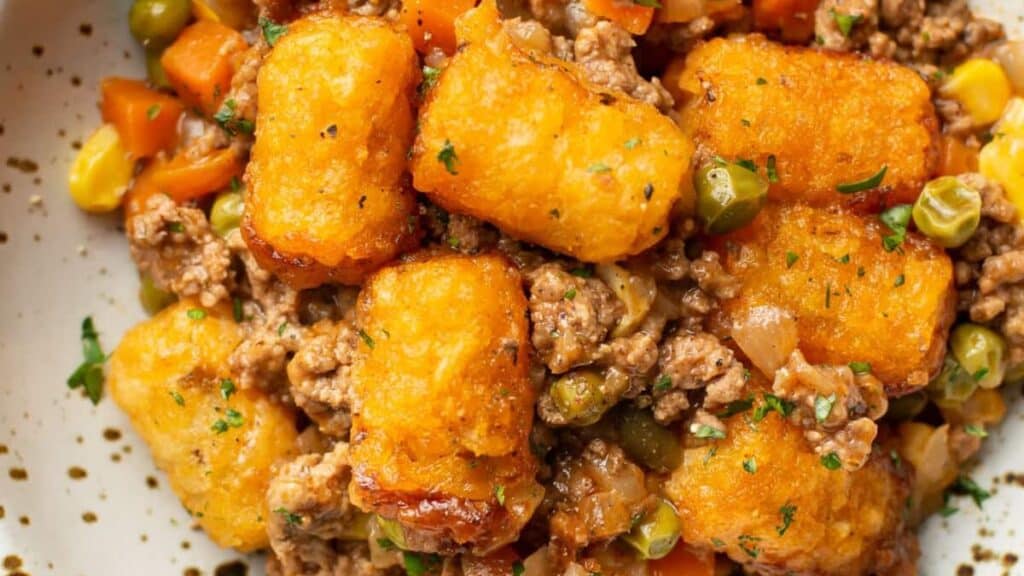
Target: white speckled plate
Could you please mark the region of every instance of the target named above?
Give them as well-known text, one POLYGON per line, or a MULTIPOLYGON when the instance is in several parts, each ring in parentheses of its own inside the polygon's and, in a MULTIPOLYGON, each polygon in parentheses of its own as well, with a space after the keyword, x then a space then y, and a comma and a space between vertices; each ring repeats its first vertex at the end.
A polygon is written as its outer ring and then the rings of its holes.
MULTIPOLYGON (((98 124, 96 85, 102 77, 113 74, 142 75, 141 54, 127 32, 126 15, 130 0, 0 0, 0 159, 0 333, 0 559, 4 572, 59 575, 144 574, 155 576, 213 573, 218 565, 240 559, 252 563, 251 573, 262 573, 262 561, 218 549, 195 529, 123 416, 108 399, 96 407, 65 388, 65 379, 80 361, 79 324, 84 315, 93 315, 106 350, 112 349, 125 329, 144 316, 136 300, 137 279, 115 219, 90 217, 76 210, 65 193, 65 173, 77 144, 98 124)), ((960 513, 947 520, 933 519, 924 530, 922 573, 928 576, 952 575, 975 555, 997 558, 974 563, 978 575, 1024 574, 1024 563, 1005 569, 998 560, 1006 553, 1024 554, 1024 488, 998 483, 983 512, 964 500, 960 513)), ((1024 404, 1017 389, 1012 414, 994 434, 975 478, 986 488, 1007 471, 1024 471, 1016 438, 1024 438, 1024 404)), ((1022 0, 980 0, 976 4, 1021 34, 1024 9, 1022 0)))

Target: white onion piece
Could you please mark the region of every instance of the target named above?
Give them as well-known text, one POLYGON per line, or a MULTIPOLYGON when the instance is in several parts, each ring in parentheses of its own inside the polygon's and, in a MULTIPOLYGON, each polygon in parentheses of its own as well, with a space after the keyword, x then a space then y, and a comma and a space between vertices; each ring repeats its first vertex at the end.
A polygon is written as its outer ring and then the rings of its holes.
POLYGON ((553 572, 547 546, 543 546, 531 554, 523 561, 524 569, 524 576, 552 576, 553 572))
POLYGON ((797 326, 793 317, 786 311, 774 306, 758 306, 749 310, 746 315, 733 319, 732 337, 754 365, 765 375, 772 378, 777 370, 782 367, 798 344, 797 326))
POLYGON ((1016 94, 1024 94, 1024 42, 1018 41, 1009 41, 1001 44, 994 49, 993 54, 995 60, 1000 64, 1007 75, 1016 94))

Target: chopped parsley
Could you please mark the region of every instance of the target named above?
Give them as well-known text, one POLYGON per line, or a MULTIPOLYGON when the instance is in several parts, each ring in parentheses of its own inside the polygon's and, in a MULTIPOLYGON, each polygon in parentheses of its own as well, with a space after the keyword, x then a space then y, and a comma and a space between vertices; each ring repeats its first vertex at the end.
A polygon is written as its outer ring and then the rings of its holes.
POLYGON ((704 424, 700 424, 695 431, 695 437, 703 439, 722 439, 726 438, 726 431, 704 424))
POLYGON ((985 378, 989 373, 989 368, 985 367, 982 367, 973 374, 972 373, 972 377, 974 381, 978 382, 985 378))
POLYGON ((522 576, 525 572, 525 567, 523 563, 517 560, 514 563, 512 567, 512 576, 522 576))
POLYGON ((720 539, 716 537, 711 537, 711 542, 715 548, 720 548, 725 546, 725 542, 720 539))
POLYGON ((663 374, 658 377, 653 386, 654 391, 666 391, 671 387, 672 383, 672 379, 667 375, 663 374))
POLYGON ((757 469, 757 463, 755 457, 751 457, 746 459, 742 462, 742 466, 745 472, 752 474, 756 473, 757 469))
POLYGON ((764 403, 758 406, 754 411, 753 418, 754 422, 759 422, 765 418, 772 411, 778 412, 783 417, 788 417, 795 407, 793 403, 780 398, 770 393, 763 394, 764 403))
POLYGON ((717 446, 711 446, 708 450, 703 460, 703 465, 707 465, 711 458, 715 456, 717 452, 717 446))
POLYGON ((758 558, 760 551, 756 543, 762 540, 761 538, 749 535, 743 534, 738 537, 738 542, 739 546, 746 554, 752 558, 758 558))
POLYGON ((753 396, 745 399, 737 400, 730 402, 725 409, 717 415, 720 418, 726 418, 746 411, 752 408, 753 404, 753 396))
POLYGON ((358 333, 359 336, 367 347, 371 349, 371 350, 375 348, 375 343, 372 337, 364 330, 360 329, 358 333))
POLYGON ((422 70, 423 78, 419 88, 420 95, 422 96, 436 85, 439 79, 441 72, 439 68, 428 66, 424 66, 422 70))
POLYGON ((378 538, 376 541, 378 546, 382 549, 386 551, 391 551, 398 550, 398 546, 388 538, 378 538))
POLYGON ((766 170, 768 179, 770 183, 775 183, 779 182, 776 163, 776 157, 774 154, 770 154, 767 159, 766 170))
POLYGON ((849 37, 852 31, 853 27, 860 23, 864 16, 860 14, 846 14, 838 12, 834 9, 830 9, 830 13, 838 28, 844 37, 849 37))
POLYGON ((147 109, 146 114, 147 120, 151 121, 155 120, 160 114, 161 110, 161 104, 153 104, 147 109))
POLYGON ((751 121, 745 118, 742 118, 740 121, 743 126, 746 127, 750 127, 751 125, 751 121))
POLYGON ((632 138, 624 142, 624 147, 628 150, 632 150, 639 146, 642 142, 640 138, 632 138))
POLYGON ((198 321, 202 320, 206 318, 207 314, 205 310, 201 308, 190 308, 186 313, 187 317, 193 320, 198 321))
POLYGON ((222 419, 217 419, 211 426, 211 430, 218 434, 222 434, 228 430, 228 425, 226 421, 222 419))
POLYGON ((220 381, 219 390, 220 388, 220 393, 223 399, 227 400, 235 393, 236 389, 234 382, 231 379, 225 378, 220 381))
POLYGON ((838 455, 835 452, 831 452, 822 456, 820 460, 823 466, 829 470, 834 471, 840 469, 842 465, 842 463, 838 455))
POLYGON ((566 300, 573 301, 577 294, 577 292, 576 288, 570 288, 564 293, 563 298, 566 300))
POLYGON ((277 333, 279 337, 284 335, 283 334, 288 327, 288 323, 289 322, 285 321, 279 325, 277 329, 277 333))
POLYGON ((939 514, 944 518, 948 518, 956 514, 959 510, 959 509, 950 505, 951 493, 947 491, 943 496, 943 507, 939 510, 939 514))
POLYGON ((461 244, 461 242, 459 238, 453 236, 449 236, 447 240, 447 244, 453 249, 458 249, 461 244))
POLYGON ((252 134, 255 128, 252 122, 248 119, 236 117, 236 112, 237 104, 234 99, 230 99, 225 100, 221 107, 213 117, 214 121, 230 136, 240 133, 245 134, 252 134))
POLYGON ((453 175, 457 175, 458 173, 455 167, 458 162, 459 161, 454 147, 450 141, 446 139, 441 149, 437 155, 437 160, 444 164, 446 171, 453 175))
POLYGON ((185 400, 179 392, 171 390, 173 391, 169 391, 169 394, 178 406, 185 406, 185 400))
POLYGON ((233 317, 236 323, 240 323, 244 320, 242 299, 235 297, 232 301, 232 309, 233 317))
POLYGON ((849 254, 850 253, 847 253, 842 256, 835 259, 837 263, 843 264, 847 264, 849 263, 851 258, 849 254))
POLYGON ((601 162, 596 163, 592 164, 586 169, 590 173, 603 173, 610 172, 611 168, 605 164, 601 162))
POLYGON ((776 527, 776 530, 779 536, 783 536, 792 524, 797 507, 791 503, 787 503, 779 509, 779 513, 782 519, 782 525, 776 527))
POLYGON ((991 495, 988 491, 980 487, 974 480, 967 476, 960 476, 952 486, 952 490, 957 493, 969 495, 978 507, 981 508, 985 500, 989 499, 991 495))
POLYGON ((753 173, 757 173, 758 169, 757 164, 753 161, 749 159, 737 159, 736 164, 744 168, 753 173))
POLYGON ((883 237, 883 247, 888 253, 898 249, 904 241, 907 233, 907 227, 911 218, 912 206, 909 204, 901 204, 892 207, 884 211, 880 216, 881 221, 894 233, 883 237))
POLYGON ((258 23, 264 38, 272 48, 280 38, 282 36, 287 33, 287 25, 278 24, 271 20, 265 17, 259 19, 258 23))
POLYGON ((905 284, 905 275, 902 273, 897 276, 897 277, 894 282, 893 286, 895 287, 899 287, 905 284))
POLYGON ((836 186, 837 191, 844 194, 850 194, 875 189, 881 184, 887 172, 887 165, 883 165, 881 169, 875 174, 863 180, 847 183, 841 183, 836 186))
POLYGON ((409 552, 403 552, 403 564, 408 576, 423 576, 429 573, 435 573, 440 565, 441 561, 440 557, 434 554, 420 554, 409 552))
POLYGON ((584 266, 580 266, 570 270, 570 274, 577 277, 584 278, 588 278, 592 277, 593 273, 591 269, 584 266))
POLYGON ((303 520, 302 516, 294 513, 282 507, 275 509, 274 512, 280 515, 286 522, 290 526, 301 525, 303 520))
POLYGON ((242 426, 244 422, 244 419, 241 413, 233 409, 228 408, 225 412, 225 418, 216 420, 211 428, 214 431, 219 434, 226 432, 230 428, 238 428, 242 426))
POLYGON ((756 80, 756 84, 759 85, 765 85, 768 83, 766 79, 762 77, 758 77, 756 80))
POLYGON ((798 261, 799 257, 797 254, 791 251, 786 251, 786 265, 787 269, 790 268, 798 261))
POLYGON ((91 402, 95 405, 101 400, 103 384, 103 365, 108 357, 103 352, 91 317, 87 317, 82 321, 80 337, 83 355, 83 361, 70 376, 67 381, 67 386, 72 390, 82 388, 91 402))
POLYGON ((814 411, 816 420, 820 423, 824 422, 828 419, 832 412, 836 398, 835 394, 832 394, 826 397, 821 395, 817 395, 814 402, 814 411))
POLYGON ((172 222, 168 224, 168 228, 171 232, 176 233, 184 233, 185 229, 183 224, 180 222, 172 222))
POLYGON ((979 438, 985 438, 989 435, 983 425, 971 424, 965 425, 965 432, 969 435, 979 438))
POLYGON ((494 489, 494 494, 497 501, 500 505, 504 506, 505 502, 505 485, 497 485, 494 489))
POLYGON ((854 374, 867 374, 871 373, 872 369, 870 362, 863 362, 855 361, 848 364, 850 368, 854 374))

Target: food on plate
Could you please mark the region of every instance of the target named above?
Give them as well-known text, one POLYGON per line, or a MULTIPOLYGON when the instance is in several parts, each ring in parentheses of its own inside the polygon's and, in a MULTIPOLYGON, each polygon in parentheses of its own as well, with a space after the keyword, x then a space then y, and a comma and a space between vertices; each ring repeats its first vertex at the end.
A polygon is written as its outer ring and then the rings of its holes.
MULTIPOLYGON (((1001 386, 1024 376, 1024 156, 1024 47, 959 1, 849 2, 842 0, 540 0, 482 1, 136 0, 128 25, 146 51, 147 81, 113 77, 102 82, 102 125, 84 144, 69 172, 70 196, 84 211, 121 211, 147 320, 129 332, 109 362, 109 393, 130 418, 181 500, 216 543, 243 551, 267 549, 270 575, 533 575, 912 574, 920 561, 916 529, 929 515, 984 503, 992 494, 970 475, 986 436, 1008 413, 1001 386)), ((67 383, 95 403, 102 400, 105 357, 90 319, 82 330, 84 360, 67 383)))
POLYGON ((433 256, 383 269, 370 279, 359 296, 355 317, 361 340, 350 371, 353 419, 350 458, 353 470, 351 497, 355 505, 395 525, 400 547, 421 552, 471 551, 482 555, 515 540, 544 493, 534 479, 536 463, 528 442, 533 419, 534 392, 529 379, 527 308, 518 272, 500 256, 433 256))
POLYGON ((293 23, 260 67, 257 83, 260 117, 247 175, 249 186, 244 228, 246 239, 260 263, 296 287, 312 287, 329 280, 351 284, 360 282, 364 276, 414 242, 415 227, 410 223, 415 203, 404 172, 415 121, 411 102, 419 76, 410 39, 382 23, 366 19, 316 16, 293 23))
POLYGON ((770 179, 769 198, 781 201, 801 201, 819 205, 835 205, 850 200, 842 186, 868 180, 885 169, 884 179, 861 190, 888 204, 912 202, 935 169, 938 158, 938 125, 927 84, 912 70, 894 63, 825 51, 781 46, 755 34, 738 38, 712 40, 690 51, 677 85, 681 126, 695 141, 699 157, 719 156, 729 160, 748 160, 770 179))
POLYGON ((242 338, 242 331, 232 318, 229 305, 207 309, 193 301, 180 301, 126 334, 110 359, 108 382, 113 400, 128 414, 136 431, 144 438, 158 467, 166 472, 172 487, 195 520, 216 543, 246 551, 267 547, 266 525, 271 512, 266 505, 265 493, 275 468, 297 454, 295 413, 262 391, 238 389, 235 375, 226 364, 229 356, 242 338))
POLYGON ((666 235, 672 209, 692 209, 693 199, 689 162, 693 147, 668 118, 615 90, 602 90, 588 82, 576 66, 521 43, 503 27, 493 2, 486 2, 456 22, 461 49, 429 90, 423 110, 411 165, 414 187, 448 210, 469 215, 494 224, 511 235, 586 261, 609 262, 644 251, 666 235), (465 113, 474 108, 490 110, 486 116, 465 113))

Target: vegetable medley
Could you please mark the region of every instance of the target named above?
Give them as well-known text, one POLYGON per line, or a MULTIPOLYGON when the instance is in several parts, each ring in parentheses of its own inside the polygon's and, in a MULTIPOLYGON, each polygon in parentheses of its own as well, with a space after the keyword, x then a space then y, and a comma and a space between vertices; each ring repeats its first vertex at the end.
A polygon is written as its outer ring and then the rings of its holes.
POLYGON ((1000 24, 974 15, 959 0, 135 0, 127 22, 146 53, 146 79, 108 78, 100 85, 102 124, 83 146, 68 177, 72 199, 87 212, 121 211, 148 319, 131 330, 108 358, 90 318, 82 324, 84 361, 67 383, 98 403, 107 385, 196 521, 217 544, 246 551, 270 548, 268 571, 276 575, 522 575, 915 574, 919 551, 915 530, 933 512, 947 517, 990 496, 969 474, 983 440, 1007 412, 1000 386, 1024 376, 1024 45, 1006 39, 1000 24))

